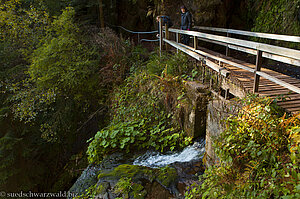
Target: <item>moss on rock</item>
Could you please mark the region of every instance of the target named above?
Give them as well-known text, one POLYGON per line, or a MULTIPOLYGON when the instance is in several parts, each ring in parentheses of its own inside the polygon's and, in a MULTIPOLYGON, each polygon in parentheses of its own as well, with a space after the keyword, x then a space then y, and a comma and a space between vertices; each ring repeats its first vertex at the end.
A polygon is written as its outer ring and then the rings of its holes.
POLYGON ((129 178, 139 177, 143 177, 147 178, 151 181, 154 179, 153 172, 151 168, 149 168, 141 166, 125 164, 121 164, 123 165, 120 165, 113 170, 112 171, 100 173, 98 176, 98 179, 105 178, 116 178, 118 179, 126 177, 129 178))
POLYGON ((158 169, 151 168, 135 165, 123 164, 118 166, 112 170, 107 171, 102 171, 98 176, 98 181, 97 186, 92 189, 94 190, 88 190, 92 193, 103 194, 108 191, 108 186, 102 187, 104 182, 109 183, 112 188, 114 194, 118 197, 122 196, 124 198, 134 198, 141 199, 146 198, 148 191, 147 189, 152 186, 153 183, 157 183, 165 189, 165 191, 172 194, 176 193, 178 192, 173 190, 176 189, 177 179, 178 177, 176 169, 171 167, 165 167, 158 169), (95 190, 101 190, 99 191, 95 190))
POLYGON ((170 187, 172 183, 176 182, 178 175, 177 177, 177 172, 175 168, 170 167, 166 166, 168 167, 164 167, 160 169, 159 170, 158 174, 156 179, 157 179, 159 183, 163 185, 165 187, 170 187))

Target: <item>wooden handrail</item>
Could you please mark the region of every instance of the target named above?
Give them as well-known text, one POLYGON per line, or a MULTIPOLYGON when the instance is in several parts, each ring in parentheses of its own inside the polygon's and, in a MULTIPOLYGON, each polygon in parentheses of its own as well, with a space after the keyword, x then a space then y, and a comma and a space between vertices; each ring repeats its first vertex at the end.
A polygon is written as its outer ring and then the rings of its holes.
POLYGON ((290 42, 300 42, 300 37, 298 36, 282 35, 267 33, 253 32, 240 30, 230 29, 220 28, 210 27, 196 26, 193 28, 201 30, 207 30, 211 31, 227 33, 241 35, 255 37, 267 39, 278 40, 290 42))
MULTIPOLYGON (((239 46, 225 43, 202 38, 197 38, 200 40, 207 42, 213 43, 215 44, 224 46, 230 49, 231 49, 254 55, 258 54, 257 53, 256 50, 239 46)), ((293 65, 298 66, 300 66, 300 59, 294 59, 278 55, 273 54, 271 53, 264 52, 262 53, 262 57, 263 57, 277 61, 293 65)))
POLYGON ((228 44, 236 45, 252 49, 259 50, 270 53, 299 60, 300 60, 300 51, 288 48, 275 46, 273 45, 266 44, 250 41, 232 38, 216 35, 205 33, 193 31, 188 31, 170 28, 169 32, 184 34, 192 36, 196 36, 201 38, 208 39, 215 41, 222 42, 228 44))

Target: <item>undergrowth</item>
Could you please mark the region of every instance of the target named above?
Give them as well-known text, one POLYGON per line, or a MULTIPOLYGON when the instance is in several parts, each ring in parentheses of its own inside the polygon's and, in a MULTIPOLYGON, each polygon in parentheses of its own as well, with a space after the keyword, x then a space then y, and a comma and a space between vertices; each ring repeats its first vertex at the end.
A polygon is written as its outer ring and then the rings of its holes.
POLYGON ((287 199, 300 197, 299 150, 299 140, 300 124, 299 115, 288 116, 287 114, 283 114, 273 102, 273 100, 268 98, 255 98, 251 97, 243 101, 243 107, 237 115, 229 117, 226 121, 226 129, 215 141, 215 145, 216 153, 220 159, 220 163, 207 169, 204 175, 200 177, 201 186, 194 184, 186 194, 186 198, 282 198, 287 199))
POLYGON ((184 134, 183 129, 180 125, 177 118, 179 114, 180 108, 186 101, 184 84, 184 80, 179 75, 184 72, 189 66, 185 56, 178 54, 171 56, 170 60, 164 59, 160 59, 155 55, 151 56, 150 60, 145 63, 145 67, 135 68, 132 74, 127 78, 122 86, 116 88, 111 98, 111 121, 109 125, 97 133, 91 140, 87 153, 91 163, 99 163, 105 155, 108 155, 117 151, 130 152, 138 150, 151 148, 157 150, 162 151, 178 149, 188 145, 192 139, 184 134), (157 62, 156 72, 151 72, 157 62), (176 67, 181 68, 181 72, 175 71, 176 67), (177 64, 182 62, 182 66, 177 64))

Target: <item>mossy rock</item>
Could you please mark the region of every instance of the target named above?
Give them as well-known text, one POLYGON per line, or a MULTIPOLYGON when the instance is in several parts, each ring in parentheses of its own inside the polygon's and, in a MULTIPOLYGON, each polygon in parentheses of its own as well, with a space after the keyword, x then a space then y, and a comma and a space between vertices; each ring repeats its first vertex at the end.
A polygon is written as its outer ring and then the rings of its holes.
POLYGON ((104 178, 115 179, 113 178, 118 179, 126 177, 129 178, 146 178, 152 182, 155 177, 152 169, 150 168, 135 165, 123 164, 124 165, 120 165, 113 170, 112 171, 100 173, 98 176, 98 179, 104 178))
MULTIPOLYGON (((105 185, 100 183, 103 183, 98 181, 98 174, 107 172, 105 173, 113 172, 115 168, 119 166, 120 164, 125 163, 131 162, 129 158, 123 154, 121 153, 115 153, 111 155, 104 158, 100 164, 96 165, 92 164, 87 167, 82 173, 81 175, 74 184, 69 191, 75 193, 79 193, 77 194, 81 196, 78 198, 84 198, 87 194, 87 190, 94 195, 97 194, 101 194, 101 186, 105 185)), ((118 179, 116 179, 117 183, 118 179)))
POLYGON ((109 182, 111 187, 117 191, 113 193, 124 198, 133 198, 140 199, 147 198, 147 194, 152 190, 156 183, 155 187, 161 186, 160 190, 164 190, 166 193, 162 195, 169 196, 175 196, 180 192, 176 189, 177 181, 178 177, 176 169, 171 167, 164 167, 159 169, 155 169, 142 166, 123 164, 110 171, 106 171, 102 172, 98 175, 98 183, 109 182))
POLYGON ((170 188, 174 182, 176 182, 178 177, 176 169, 171 167, 164 167, 160 169, 159 170, 159 171, 156 178, 158 182, 162 185, 167 188, 170 188))
POLYGON ((104 182, 97 184, 97 185, 95 189, 95 194, 98 195, 105 195, 105 194, 109 188, 110 186, 108 182, 104 182))
POLYGON ((130 197, 133 198, 137 199, 141 199, 145 198, 146 194, 147 196, 147 192, 144 187, 145 186, 143 186, 140 184, 133 184, 131 194, 130 192, 130 197))

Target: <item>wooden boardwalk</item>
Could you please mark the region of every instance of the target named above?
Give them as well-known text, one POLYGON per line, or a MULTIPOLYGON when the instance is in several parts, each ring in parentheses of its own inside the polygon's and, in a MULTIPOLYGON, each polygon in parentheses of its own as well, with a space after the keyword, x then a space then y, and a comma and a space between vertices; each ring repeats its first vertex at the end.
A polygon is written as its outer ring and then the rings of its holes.
POLYGON ((280 35, 242 31, 237 30, 216 28, 204 27, 198 27, 203 30, 227 33, 226 37, 215 34, 196 31, 187 31, 175 29, 169 29, 166 27, 162 32, 163 28, 161 25, 160 32, 160 45, 161 51, 164 42, 181 51, 200 61, 210 69, 218 73, 223 76, 226 82, 230 82, 235 84, 235 86, 221 85, 225 89, 237 97, 242 97, 249 93, 255 93, 261 96, 266 97, 277 98, 278 104, 287 111, 293 113, 300 112, 300 80, 266 68, 262 65, 262 58, 270 59, 300 67, 300 50, 293 49, 270 45, 241 39, 231 38, 231 34, 237 34, 245 36, 257 37, 266 39, 270 39, 288 42, 296 42, 300 44, 300 37, 296 36, 280 35), (229 49, 232 49, 246 53, 256 55, 256 65, 227 56, 229 49), (199 46, 199 40, 227 47, 225 54, 217 53, 199 46), (180 43, 179 38, 179 34, 187 34, 194 38, 193 47, 187 46, 180 43), (175 33, 176 42, 170 39, 170 33, 175 33), (235 92, 233 87, 237 87, 243 92, 235 92))
MULTIPOLYGON (((278 105, 285 109, 289 112, 296 112, 300 111, 300 94, 296 93, 265 78, 261 78, 259 85, 258 92, 256 92, 259 96, 275 98, 281 95, 283 95, 284 98, 278 100, 278 105)), ((238 81, 242 88, 248 93, 252 93, 254 82, 254 78, 253 73, 233 66, 228 64, 224 64, 223 67, 230 71, 230 79, 235 79, 233 80, 238 81)), ((268 74, 295 86, 300 87, 300 80, 277 72, 266 68, 262 68, 262 71, 268 74)), ((202 50, 215 55, 216 56, 224 58, 229 60, 249 67, 255 69, 255 65, 239 60, 217 53, 202 48, 202 50)))

